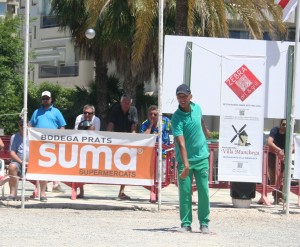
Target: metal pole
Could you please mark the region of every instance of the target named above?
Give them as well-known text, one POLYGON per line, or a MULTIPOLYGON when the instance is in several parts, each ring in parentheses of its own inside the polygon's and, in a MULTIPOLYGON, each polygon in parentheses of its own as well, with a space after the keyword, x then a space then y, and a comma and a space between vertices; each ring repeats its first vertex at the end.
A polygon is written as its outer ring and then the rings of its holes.
POLYGON ((184 84, 189 85, 187 86, 191 87, 190 83, 191 81, 191 75, 192 57, 192 42, 188 42, 187 41, 185 50, 184 73, 184 84))
POLYGON ((28 77, 28 68, 29 40, 29 0, 26 0, 25 11, 25 33, 24 54, 24 91, 23 114, 23 154, 24 152, 22 163, 22 185, 21 204, 21 208, 24 209, 25 207, 25 180, 26 160, 27 138, 27 99, 28 77))
POLYGON ((294 115, 295 97, 295 88, 296 82, 298 79, 298 71, 297 67, 298 63, 298 53, 299 35, 300 13, 300 9, 298 4, 296 11, 296 26, 295 33, 296 31, 295 40, 295 46, 294 59, 293 74, 292 95, 291 103, 290 126, 290 133, 289 138, 290 144, 288 156, 289 156, 289 163, 284 165, 288 166, 286 167, 287 172, 285 175, 286 184, 285 188, 286 200, 286 208, 285 212, 288 217, 289 213, 289 202, 291 174, 292 150, 294 131, 294 127, 295 119, 294 115))
POLYGON ((158 166, 159 171, 158 174, 158 211, 160 211, 161 205, 161 200, 162 178, 162 100, 163 84, 162 79, 163 81, 163 9, 164 3, 163 5, 163 0, 159 0, 159 23, 158 54, 158 80, 159 88, 158 93, 159 97, 158 97, 159 119, 159 133, 158 154, 158 166))

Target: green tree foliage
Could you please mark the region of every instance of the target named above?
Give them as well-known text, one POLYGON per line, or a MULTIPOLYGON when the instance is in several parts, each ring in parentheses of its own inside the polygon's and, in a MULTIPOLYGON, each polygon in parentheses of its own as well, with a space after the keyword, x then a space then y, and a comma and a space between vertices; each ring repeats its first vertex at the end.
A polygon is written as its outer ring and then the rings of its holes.
POLYGON ((21 25, 21 19, 16 18, 14 19, 8 17, 4 18, 0 18, 0 89, 0 128, 4 128, 5 134, 10 134, 17 130, 17 121, 19 114, 22 110, 23 104, 23 82, 22 78, 23 72, 23 59, 24 55, 23 48, 23 41, 20 37, 21 25))

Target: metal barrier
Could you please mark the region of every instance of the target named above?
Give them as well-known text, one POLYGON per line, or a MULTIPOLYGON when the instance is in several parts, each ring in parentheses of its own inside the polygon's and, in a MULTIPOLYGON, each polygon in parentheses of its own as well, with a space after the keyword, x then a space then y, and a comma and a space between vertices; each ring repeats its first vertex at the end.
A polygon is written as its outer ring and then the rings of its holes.
MULTIPOLYGON (((162 147, 166 152, 166 156, 163 160, 163 161, 165 168, 163 167, 163 176, 162 183, 161 187, 163 188, 175 183, 176 180, 177 182, 176 175, 176 169, 175 158, 174 145, 167 145, 163 144, 162 147)), ((155 163, 154 170, 154 185, 152 186, 143 186, 147 189, 150 190, 150 202, 154 203, 157 201, 158 197, 158 184, 159 184, 157 180, 157 166, 158 162, 157 158, 155 163)))
MULTIPOLYGON (((258 203, 260 204, 271 205, 268 199, 268 193, 279 190, 283 180, 282 161, 275 152, 276 160, 275 184, 269 184, 268 173, 268 158, 269 152, 273 152, 265 144, 263 151, 262 178, 262 183, 256 184, 256 191, 260 193, 261 197, 258 203)), ((164 160, 165 166, 165 172, 163 173, 162 188, 169 186, 171 184, 178 186, 177 177, 178 176, 177 171, 175 157, 174 145, 163 145, 163 149, 166 150, 166 156, 164 160)), ((209 159, 209 188, 230 188, 230 182, 226 181, 218 181, 218 143, 209 143, 208 145, 210 154, 209 159)), ((156 160, 154 170, 154 186, 143 186, 150 191, 150 202, 156 202, 158 194, 157 167, 157 158, 156 160)), ((9 148, 10 142, 10 136, 0 136, 5 145, 4 149, 0 151, 0 158, 5 161, 6 166, 10 163, 10 158, 9 148)), ((85 184, 86 183, 72 182, 62 182, 71 187, 72 190, 71 199, 75 200, 77 195, 76 192, 77 188, 85 184)), ((290 191, 298 196, 298 205, 300 208, 300 180, 298 180, 298 185, 292 185, 290 191)), ((31 196, 35 197, 39 194, 36 189, 31 196)), ((193 183, 193 191, 197 190, 195 183, 193 183)), ((32 183, 36 181, 28 181, 32 183)))
MULTIPOLYGON (((268 193, 279 190, 283 180, 282 161, 275 152, 276 158, 275 181, 275 184, 269 184, 268 173, 268 158, 269 152, 273 152, 269 150, 269 148, 266 144, 263 149, 262 179, 262 183, 256 184, 256 191, 261 194, 261 198, 259 199, 258 204, 264 204, 270 206, 271 204, 268 199, 268 193)), ((209 159, 209 188, 230 189, 230 182, 226 181, 218 181, 218 143, 209 143, 208 145, 210 154, 209 159)), ((162 187, 166 187, 173 181, 176 186, 178 186, 177 178, 178 178, 175 159, 174 151, 169 155, 172 156, 172 162, 167 162, 167 168, 171 170, 166 174, 171 174, 171 177, 166 177, 166 181, 163 180, 162 187)), ((297 185, 292 185, 290 191, 298 196, 298 205, 300 208, 300 179, 297 185)), ((150 202, 156 202, 157 183, 155 183, 155 189, 152 190, 153 195, 150 196, 150 202)), ((197 189, 195 182, 193 182, 193 191, 196 191, 197 189)))

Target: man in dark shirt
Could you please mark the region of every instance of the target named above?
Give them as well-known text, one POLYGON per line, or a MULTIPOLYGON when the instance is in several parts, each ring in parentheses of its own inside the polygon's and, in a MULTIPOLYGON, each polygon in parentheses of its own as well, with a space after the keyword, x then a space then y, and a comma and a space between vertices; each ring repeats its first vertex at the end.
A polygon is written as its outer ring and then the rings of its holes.
MULTIPOLYGON (((110 115, 108 124, 107 129, 107 131, 122 132, 132 133, 136 133, 137 124, 138 122, 137 111, 136 107, 132 106, 132 99, 130 95, 126 94, 124 94, 121 98, 120 103, 113 107, 113 108, 110 115)), ((128 196, 124 193, 125 187, 125 185, 121 185, 118 197, 122 200, 130 200, 130 197, 128 196)))
MULTIPOLYGON (((281 161, 282 166, 281 167, 281 177, 283 177, 283 164, 285 153, 284 154, 285 149, 286 129, 286 119, 282 119, 279 127, 275 127, 270 130, 270 133, 268 139, 268 145, 270 148, 270 150, 268 158, 268 168, 270 183, 271 185, 275 185, 276 167, 276 155, 273 153, 276 153, 281 161)), ((274 198, 274 204, 277 204, 283 202, 282 190, 283 188, 283 181, 281 181, 280 190, 280 192, 276 191, 273 191, 272 194, 274 198)))

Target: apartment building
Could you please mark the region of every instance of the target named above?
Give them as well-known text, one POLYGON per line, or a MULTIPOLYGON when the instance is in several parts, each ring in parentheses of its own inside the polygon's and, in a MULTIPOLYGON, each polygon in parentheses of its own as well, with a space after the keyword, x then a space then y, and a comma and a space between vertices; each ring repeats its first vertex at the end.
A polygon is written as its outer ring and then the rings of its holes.
MULTIPOLYGON (((76 50, 72 41, 71 35, 67 32, 60 31, 57 23, 56 16, 50 15, 51 5, 51 0, 30 0, 30 51, 31 52, 30 63, 33 67, 28 78, 38 84, 46 81, 63 85, 63 86, 72 88, 76 86, 83 87, 83 86, 87 87, 94 78, 94 61, 85 60, 80 58, 79 54, 76 50)), ((20 3, 19 14, 24 16, 26 0, 21 0, 20 3)))
POLYGON ((0 17, 3 17, 7 15, 16 16, 17 14, 17 10, 19 6, 19 1, 15 0, 0 0, 0 17))

